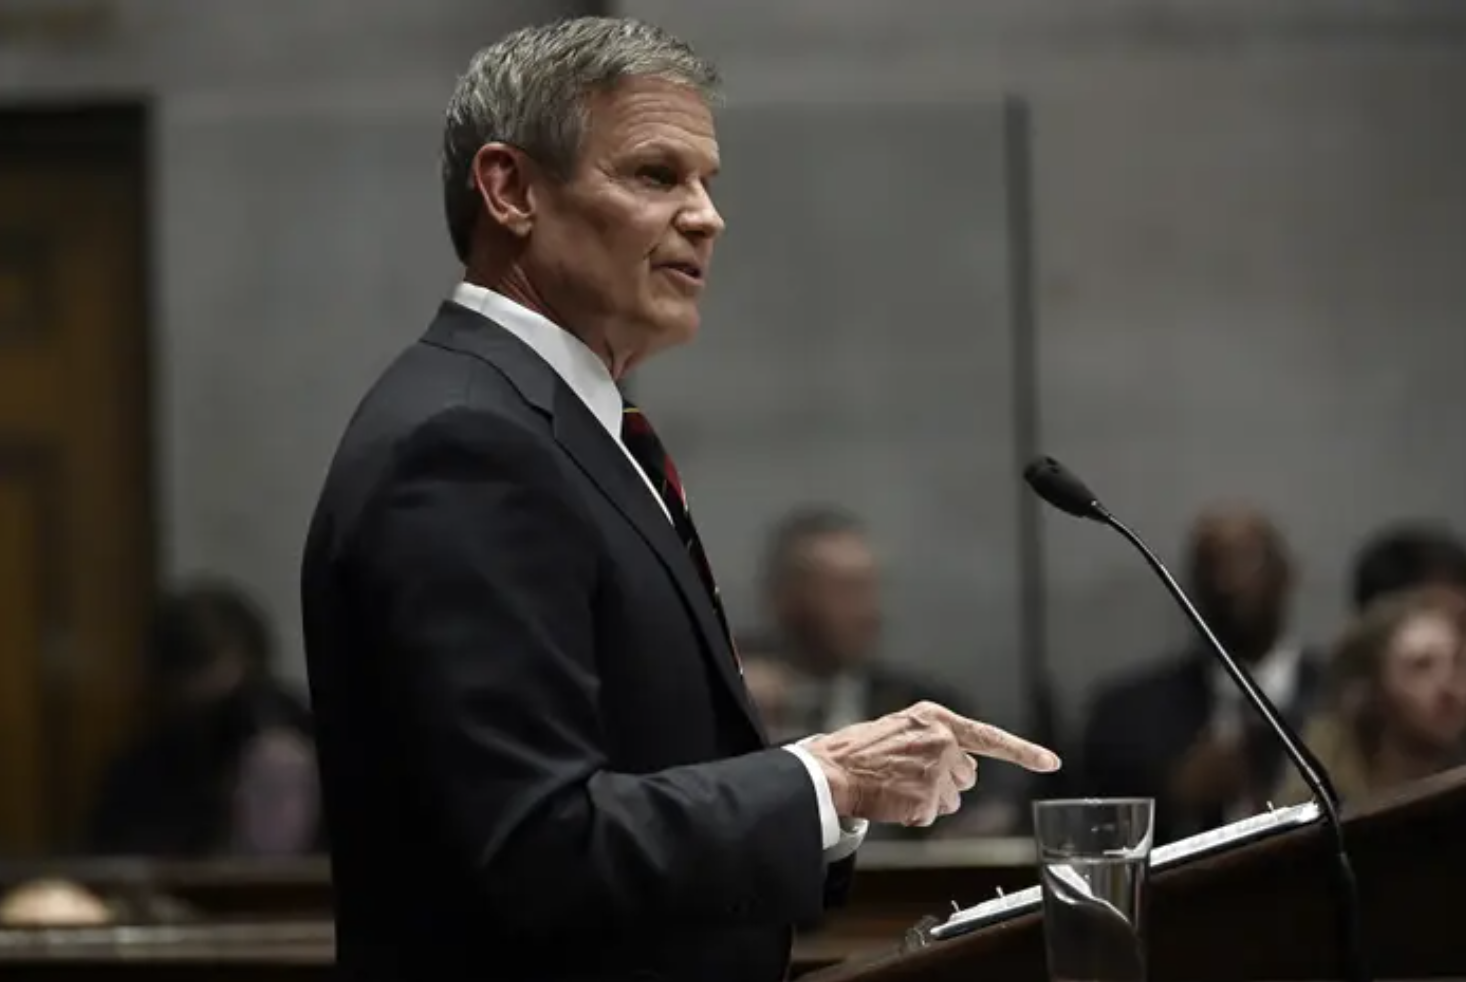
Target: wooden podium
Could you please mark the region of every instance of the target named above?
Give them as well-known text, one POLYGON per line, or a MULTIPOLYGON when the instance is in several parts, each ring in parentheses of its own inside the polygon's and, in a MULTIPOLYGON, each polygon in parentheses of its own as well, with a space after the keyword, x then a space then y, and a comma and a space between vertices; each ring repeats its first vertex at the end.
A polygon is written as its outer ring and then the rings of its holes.
MULTIPOLYGON (((91 886, 163 887, 206 915, 201 922, 40 931, 0 930, 0 979, 11 982, 322 982, 332 976, 332 933, 325 904, 329 889, 324 863, 290 870, 118 865, 72 876, 91 886)), ((1147 915, 1151 982, 1277 982, 1339 978, 1333 904, 1331 836, 1312 825, 1160 872, 1152 882, 1147 915)), ((1359 885, 1375 980, 1466 978, 1466 934, 1455 899, 1457 886, 1466 882, 1466 774, 1466 768, 1443 774, 1346 815, 1348 841, 1359 885)), ((995 882, 1010 890, 1037 879, 1028 858, 1023 868, 956 863, 931 868, 867 869, 858 879, 847 921, 804 940, 803 963, 852 959, 799 978, 827 982, 1043 981, 1046 972, 1040 919, 1031 915, 907 954, 878 955, 895 948, 901 928, 926 913, 942 915, 940 897, 992 895, 995 882)), ((879 849, 866 858, 878 867, 879 849)))
MULTIPOLYGON (((1283 833, 1163 871, 1152 879, 1147 909, 1150 982, 1284 982, 1341 978, 1334 903, 1332 837, 1319 825, 1283 833)), ((1459 891, 1466 890, 1466 768, 1457 768, 1345 814, 1346 842, 1358 880, 1366 944, 1375 980, 1466 977, 1466 926, 1459 891)), ((846 963, 805 977, 820 982, 971 982, 975 980, 1043 980, 1046 976, 1041 917, 1035 913, 908 953, 846 963)))

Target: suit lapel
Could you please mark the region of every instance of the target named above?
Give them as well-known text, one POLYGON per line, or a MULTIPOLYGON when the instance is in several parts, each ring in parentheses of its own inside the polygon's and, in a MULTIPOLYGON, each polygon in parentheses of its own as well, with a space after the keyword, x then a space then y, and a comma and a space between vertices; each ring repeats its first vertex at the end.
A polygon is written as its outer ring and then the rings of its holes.
POLYGON ((653 550, 674 581, 701 633, 703 650, 762 739, 767 740, 757 713, 753 708, 727 638, 696 568, 679 536, 626 455, 568 386, 559 386, 554 421, 554 437, 653 550))
POLYGON ((551 417, 555 440, 639 534, 668 572, 701 636, 703 652, 762 741, 768 741, 705 587, 678 535, 633 464, 584 403, 529 346, 493 322, 456 304, 445 303, 425 340, 484 359, 502 372, 529 403, 551 417))

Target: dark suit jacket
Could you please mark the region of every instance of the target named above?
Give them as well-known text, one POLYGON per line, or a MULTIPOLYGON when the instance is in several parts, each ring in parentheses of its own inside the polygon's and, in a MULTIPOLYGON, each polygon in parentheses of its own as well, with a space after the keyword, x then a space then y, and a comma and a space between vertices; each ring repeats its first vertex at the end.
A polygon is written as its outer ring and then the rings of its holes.
MULTIPOLYGON (((1143 796, 1156 798, 1156 842, 1163 843, 1226 823, 1222 808, 1195 812, 1171 800, 1167 790, 1171 773, 1207 726, 1214 710, 1210 679, 1215 663, 1205 652, 1195 652, 1143 670, 1109 687, 1096 700, 1085 729, 1083 751, 1084 794, 1103 796, 1143 796)), ((1253 711, 1244 707, 1246 746, 1260 788, 1275 788, 1284 760, 1280 745, 1253 711)), ((1297 730, 1313 706, 1323 679, 1317 659, 1304 655, 1293 701, 1279 708, 1285 719, 1297 730)))
POLYGON ((336 890, 338 963, 348 979, 780 979, 787 965, 791 923, 815 915, 844 888, 852 861, 825 868, 815 791, 799 759, 767 744, 709 597, 675 531, 619 446, 549 366, 514 336, 474 312, 446 303, 425 337, 390 366, 355 413, 334 460, 309 533, 301 579, 306 643, 336 890))

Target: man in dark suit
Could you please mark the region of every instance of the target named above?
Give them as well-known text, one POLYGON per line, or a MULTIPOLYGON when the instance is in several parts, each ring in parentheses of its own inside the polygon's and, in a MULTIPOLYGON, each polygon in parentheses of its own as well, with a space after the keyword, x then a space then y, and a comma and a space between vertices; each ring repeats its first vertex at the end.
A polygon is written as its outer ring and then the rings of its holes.
POLYGON ((638 22, 590 18, 516 32, 475 56, 448 107, 443 172, 448 226, 466 274, 425 335, 392 365, 360 405, 337 451, 309 534, 302 577, 306 642, 336 889, 338 964, 350 978, 779 980, 787 968, 791 923, 812 917, 839 895, 868 820, 925 824, 956 809, 983 753, 1051 771, 1059 762, 1049 751, 927 703, 788 747, 769 747, 745 689, 714 582, 676 472, 643 414, 622 402, 616 382, 651 354, 691 337, 720 219, 708 191, 719 161, 711 111, 717 74, 682 42, 638 22))
POLYGON ((877 659, 883 627, 879 564, 863 523, 852 513, 831 505, 804 505, 787 512, 771 529, 763 560, 763 583, 766 601, 778 639, 776 647, 793 672, 785 713, 788 737, 824 732, 900 709, 926 699, 957 709, 963 700, 909 668, 877 659))
MULTIPOLYGON (((1170 841, 1259 812, 1281 775, 1284 758, 1276 740, 1208 651, 1190 644, 1181 656, 1134 673, 1107 688, 1097 699, 1085 730, 1083 778, 1086 793, 1101 795, 1144 795, 1157 799, 1156 841, 1170 841)), ((1287 633, 1293 571, 1286 542, 1273 522, 1253 507, 1220 506, 1205 510, 1192 527, 1188 556, 1189 576, 1198 607, 1224 645, 1248 669, 1257 683, 1295 728, 1299 728, 1318 697, 1323 675, 1317 661, 1287 633)))
MULTIPOLYGON (((834 505, 808 504, 789 510, 771 528, 763 557, 763 584, 766 604, 779 641, 773 648, 783 663, 775 737, 795 739, 891 713, 918 702, 930 701, 967 715, 972 701, 911 667, 909 658, 880 657, 884 624, 880 565, 864 523, 853 513, 834 505)), ((951 818, 926 828, 887 826, 871 830, 873 836, 901 839, 1009 834, 1021 827, 1022 770, 1001 764, 986 774, 982 796, 951 818)))

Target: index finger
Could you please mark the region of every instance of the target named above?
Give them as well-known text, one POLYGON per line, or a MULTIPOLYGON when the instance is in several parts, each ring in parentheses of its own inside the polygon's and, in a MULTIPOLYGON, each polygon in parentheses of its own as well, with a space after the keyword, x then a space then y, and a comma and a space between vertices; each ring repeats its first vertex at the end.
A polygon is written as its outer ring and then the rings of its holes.
POLYGON ((1057 771, 1061 765, 1060 758, 1049 749, 1021 738, 998 727, 954 714, 947 721, 962 751, 989 758, 1007 761, 1031 771, 1043 773, 1057 771))

